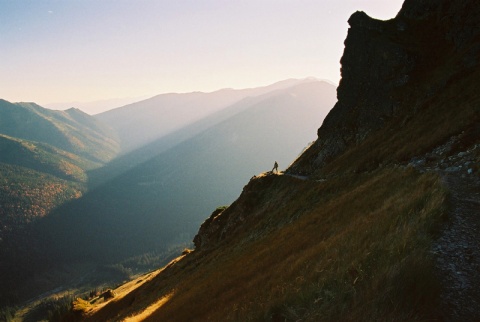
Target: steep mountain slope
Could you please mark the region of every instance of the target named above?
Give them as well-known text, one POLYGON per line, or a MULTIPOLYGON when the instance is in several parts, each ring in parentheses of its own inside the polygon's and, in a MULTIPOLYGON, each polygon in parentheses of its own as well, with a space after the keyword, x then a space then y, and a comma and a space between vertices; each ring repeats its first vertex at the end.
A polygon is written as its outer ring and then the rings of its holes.
POLYGON ((55 148, 49 145, 10 137, 0 134, 0 200, 0 240, 7 240, 5 233, 9 232, 14 236, 19 233, 26 225, 47 214, 56 207, 72 199, 77 198, 86 190, 85 185, 87 178, 86 170, 94 165, 94 164, 75 155, 55 148))
MULTIPOLYGON (((41 236, 35 236, 30 229, 41 218, 48 216, 53 210, 70 201, 80 198, 87 189, 88 171, 100 166, 114 157, 118 151, 118 144, 112 130, 92 117, 80 111, 73 109, 66 111, 50 111, 32 103, 10 103, 0 99, 0 256, 2 260, 0 267, 0 305, 14 301, 23 295, 17 284, 28 276, 32 277, 40 271, 48 269, 52 263, 40 254, 44 250, 41 236)), ((27 292, 36 293, 38 285, 31 284, 27 292)), ((46 282, 42 278, 38 278, 41 284, 46 282)))
MULTIPOLYGON (((33 170, 29 163, 27 167, 0 162, 0 257, 2 258, 0 266, 0 306, 23 298, 23 291, 36 293, 38 285, 30 284, 27 288, 20 290, 19 283, 28 277, 35 279, 38 273, 49 268, 51 264, 44 256, 38 255, 42 247, 41 239, 36 238, 32 233, 31 229, 33 224, 51 213, 54 209, 71 200, 78 199, 85 191, 85 185, 81 182, 62 179, 57 176, 57 172, 61 173, 66 170, 69 176, 76 173, 69 173, 71 164, 66 163, 57 168, 54 163, 44 165, 48 172, 33 170)), ((37 165, 36 160, 32 160, 34 169, 37 165)), ((21 161, 28 161, 29 155, 21 161)), ((16 155, 22 158, 22 152, 16 155)), ((43 284, 47 281, 43 280, 39 284, 43 284)), ((59 156, 53 154, 54 159, 59 156)), ((15 140, 11 145, 16 145, 15 140)), ((74 171, 78 170, 73 166, 74 171)))
MULTIPOLYGON (((178 145, 157 155, 86 194, 83 198, 58 209, 58 215, 43 223, 41 234, 61 243, 54 243, 60 254, 67 254, 102 262, 123 259, 127 257, 155 250, 164 250, 170 245, 187 242, 191 240, 205 213, 216 206, 230 203, 241 190, 244 183, 254 174, 271 167, 275 159, 284 167, 294 160, 305 142, 309 141, 318 121, 327 113, 327 106, 333 104, 335 97, 334 86, 323 82, 310 82, 274 92, 256 100, 254 104, 178 145), (91 244, 97 245, 92 249, 91 244)), ((131 157, 138 157, 136 151, 131 157)))
POLYGON ((432 266, 427 257, 422 257, 428 249, 424 234, 430 230, 430 225, 440 214, 443 195, 440 189, 425 193, 426 186, 439 188, 439 182, 429 176, 419 177, 413 172, 386 170, 371 176, 351 176, 322 183, 311 180, 305 181, 283 175, 260 176, 249 183, 239 199, 228 209, 215 215, 203 225, 196 239, 196 249, 165 269, 153 279, 127 295, 113 299, 105 306, 86 314, 87 321, 110 321, 139 316, 144 312, 148 321, 237 321, 254 320, 263 321, 306 320, 310 321, 335 320, 410 320, 423 316, 417 310, 419 305, 429 311, 435 304, 435 296, 438 285, 432 277, 424 273, 432 266), (416 289, 429 289, 428 294, 416 293, 416 289), (391 302, 398 303, 398 307, 392 307, 391 302))
POLYGON ((19 166, 32 169, 43 173, 47 173, 62 179, 86 183, 87 179, 86 169, 93 168, 96 164, 78 156, 53 147, 46 144, 19 139, 0 134, 0 163, 9 164, 13 166, 19 166))
POLYGON ((279 82, 268 86, 256 88, 239 90, 225 89, 210 93, 197 92, 181 94, 174 93, 158 95, 152 98, 118 108, 96 115, 97 119, 109 125, 118 132, 122 143, 122 151, 127 152, 133 150, 182 128, 209 115, 225 108, 248 97, 254 97, 293 86, 299 84, 314 81, 309 78, 302 80, 292 79, 279 82))
POLYGON ((475 0, 406 0, 397 18, 385 22, 373 20, 360 11, 352 15, 342 63, 342 81, 338 90, 338 101, 318 131, 319 139, 282 175, 265 174, 252 178, 236 201, 228 208, 217 209, 202 225, 195 239, 195 250, 184 254, 138 288, 98 306, 92 301, 76 311, 84 320, 201 321, 334 321, 417 321, 434 320, 475 321, 480 319, 480 303, 474 286, 478 281, 478 262, 475 258, 480 240, 467 224, 478 207, 480 147, 480 94, 477 89, 480 79, 480 8, 475 0), (468 187, 457 187, 467 181, 468 187))
POLYGON ((92 117, 80 111, 73 109, 64 112, 47 110, 33 103, 19 103, 13 104, 0 99, 0 174, 4 181, 0 189, 0 196, 4 202, 0 219, 0 231, 9 230, 16 231, 15 226, 21 226, 47 214, 53 209, 61 204, 81 195, 86 190, 87 176, 87 171, 98 167, 115 156, 118 151, 118 145, 111 129, 97 121, 92 117), (10 224, 4 225, 5 218, 9 218, 10 224), (12 193, 17 195, 20 199, 14 197, 12 193), (51 184, 54 189, 47 188, 51 184), (16 221, 18 225, 11 224, 16 221))

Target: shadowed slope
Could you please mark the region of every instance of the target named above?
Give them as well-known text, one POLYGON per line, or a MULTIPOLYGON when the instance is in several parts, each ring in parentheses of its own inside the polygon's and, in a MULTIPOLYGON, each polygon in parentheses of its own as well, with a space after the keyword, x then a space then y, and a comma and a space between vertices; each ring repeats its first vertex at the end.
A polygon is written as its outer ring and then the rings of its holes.
POLYGON ((0 305, 11 303, 40 292, 51 286, 50 281, 55 278, 39 274, 51 270, 55 259, 47 258, 43 236, 35 235, 31 229, 37 221, 48 216, 53 210, 70 201, 80 198, 87 189, 87 171, 100 166, 114 157, 118 151, 118 143, 110 128, 84 113, 74 109, 66 111, 51 111, 33 103, 11 103, 0 99, 0 257, 2 258, 0 268, 0 305), (29 278, 28 286, 21 285, 29 278))
POLYGON ((437 300, 436 294, 437 282, 426 273, 432 264, 427 252, 430 241, 428 234, 442 210, 444 195, 434 176, 417 176, 413 171, 401 171, 387 169, 368 175, 341 178, 326 182, 304 181, 286 176, 266 176, 253 179, 245 188, 240 198, 199 233, 207 243, 162 272, 158 276, 118 302, 114 301, 86 320, 116 320, 139 314, 146 308, 167 295, 168 300, 156 311, 145 321, 201 321, 301 319, 311 321, 340 319, 345 320, 386 319, 421 319, 426 317, 437 300), (390 306, 392 301, 398 304, 394 307, 390 306))

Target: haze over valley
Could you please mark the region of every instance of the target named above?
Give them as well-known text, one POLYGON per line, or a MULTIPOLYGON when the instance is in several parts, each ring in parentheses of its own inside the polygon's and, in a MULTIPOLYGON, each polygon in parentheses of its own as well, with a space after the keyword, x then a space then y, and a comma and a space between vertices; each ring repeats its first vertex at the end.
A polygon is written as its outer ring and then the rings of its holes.
POLYGON ((172 250, 188 245, 206 216, 217 207, 231 203, 251 176, 267 170, 277 161, 284 168, 296 158, 307 144, 313 140, 317 124, 326 114, 335 101, 335 87, 328 83, 310 78, 301 80, 290 79, 264 87, 245 90, 223 90, 211 93, 166 94, 90 117, 79 110, 51 111, 34 104, 2 102, 0 112, 2 123, 2 197, 2 254, 9 264, 2 267, 2 296, 9 298, 16 292, 20 298, 63 285, 65 279, 52 277, 50 283, 40 282, 41 277, 65 266, 74 277, 76 273, 98 275, 95 267, 123 262, 131 258, 147 255, 157 259, 143 266, 132 264, 124 268, 132 274, 159 266, 172 250), (90 271, 70 271, 76 267, 89 267, 90 271), (22 292, 23 285, 29 285, 29 291, 22 292))
POLYGON ((476 0, 240 1, 61 1, 45 0, 33 2, 0 0, 0 257, 0 321, 480 321, 480 220, 480 8, 476 0))

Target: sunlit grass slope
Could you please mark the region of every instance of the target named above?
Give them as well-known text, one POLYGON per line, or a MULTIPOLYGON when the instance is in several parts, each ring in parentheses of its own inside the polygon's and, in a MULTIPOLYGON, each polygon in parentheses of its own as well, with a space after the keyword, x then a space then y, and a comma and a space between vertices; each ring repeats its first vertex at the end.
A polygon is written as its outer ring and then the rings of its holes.
POLYGON ((446 195, 437 177, 431 174, 418 175, 413 169, 385 168, 368 174, 338 177, 324 182, 304 181, 286 176, 266 176, 252 180, 236 202, 221 214, 232 218, 243 216, 243 222, 217 239, 213 235, 211 245, 189 254, 178 263, 168 268, 152 281, 139 288, 120 301, 109 304, 89 319, 93 320, 118 320, 128 316, 133 317, 165 296, 170 298, 148 317, 146 321, 198 321, 299 320, 422 320, 431 316, 437 300, 439 286, 432 272, 432 263, 429 250, 436 224, 442 219, 446 195))

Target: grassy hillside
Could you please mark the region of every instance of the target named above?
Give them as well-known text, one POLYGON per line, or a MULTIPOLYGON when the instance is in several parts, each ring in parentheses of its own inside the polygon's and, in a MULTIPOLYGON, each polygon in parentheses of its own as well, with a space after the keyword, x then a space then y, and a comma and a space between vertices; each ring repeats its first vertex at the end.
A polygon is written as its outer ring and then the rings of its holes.
POLYGON ((83 159, 71 153, 66 152, 45 144, 14 138, 0 134, 0 162, 32 169, 41 172, 50 174, 62 179, 85 183, 87 180, 86 170, 95 166, 95 163, 83 159))
POLYGON ((78 198, 83 194, 85 187, 81 184, 75 184, 69 181, 63 180, 48 174, 19 166, 8 165, 4 163, 0 163, 0 215, 1 231, 13 229, 8 222, 26 224, 32 221, 36 218, 45 216, 52 210, 64 203, 72 199, 78 198))
POLYGON ((86 320, 115 320, 148 312, 146 321, 187 321, 266 320, 270 321, 299 320, 311 321, 326 320, 421 320, 435 315, 431 310, 437 302, 439 284, 431 274, 432 260, 428 252, 436 226, 441 220, 445 205, 445 193, 435 175, 419 175, 412 169, 402 170, 389 168, 358 176, 345 176, 323 182, 296 179, 288 176, 267 175, 255 178, 246 187, 240 198, 210 224, 220 226, 209 235, 209 247, 204 246, 187 255, 152 280, 123 298, 114 300, 86 320))

